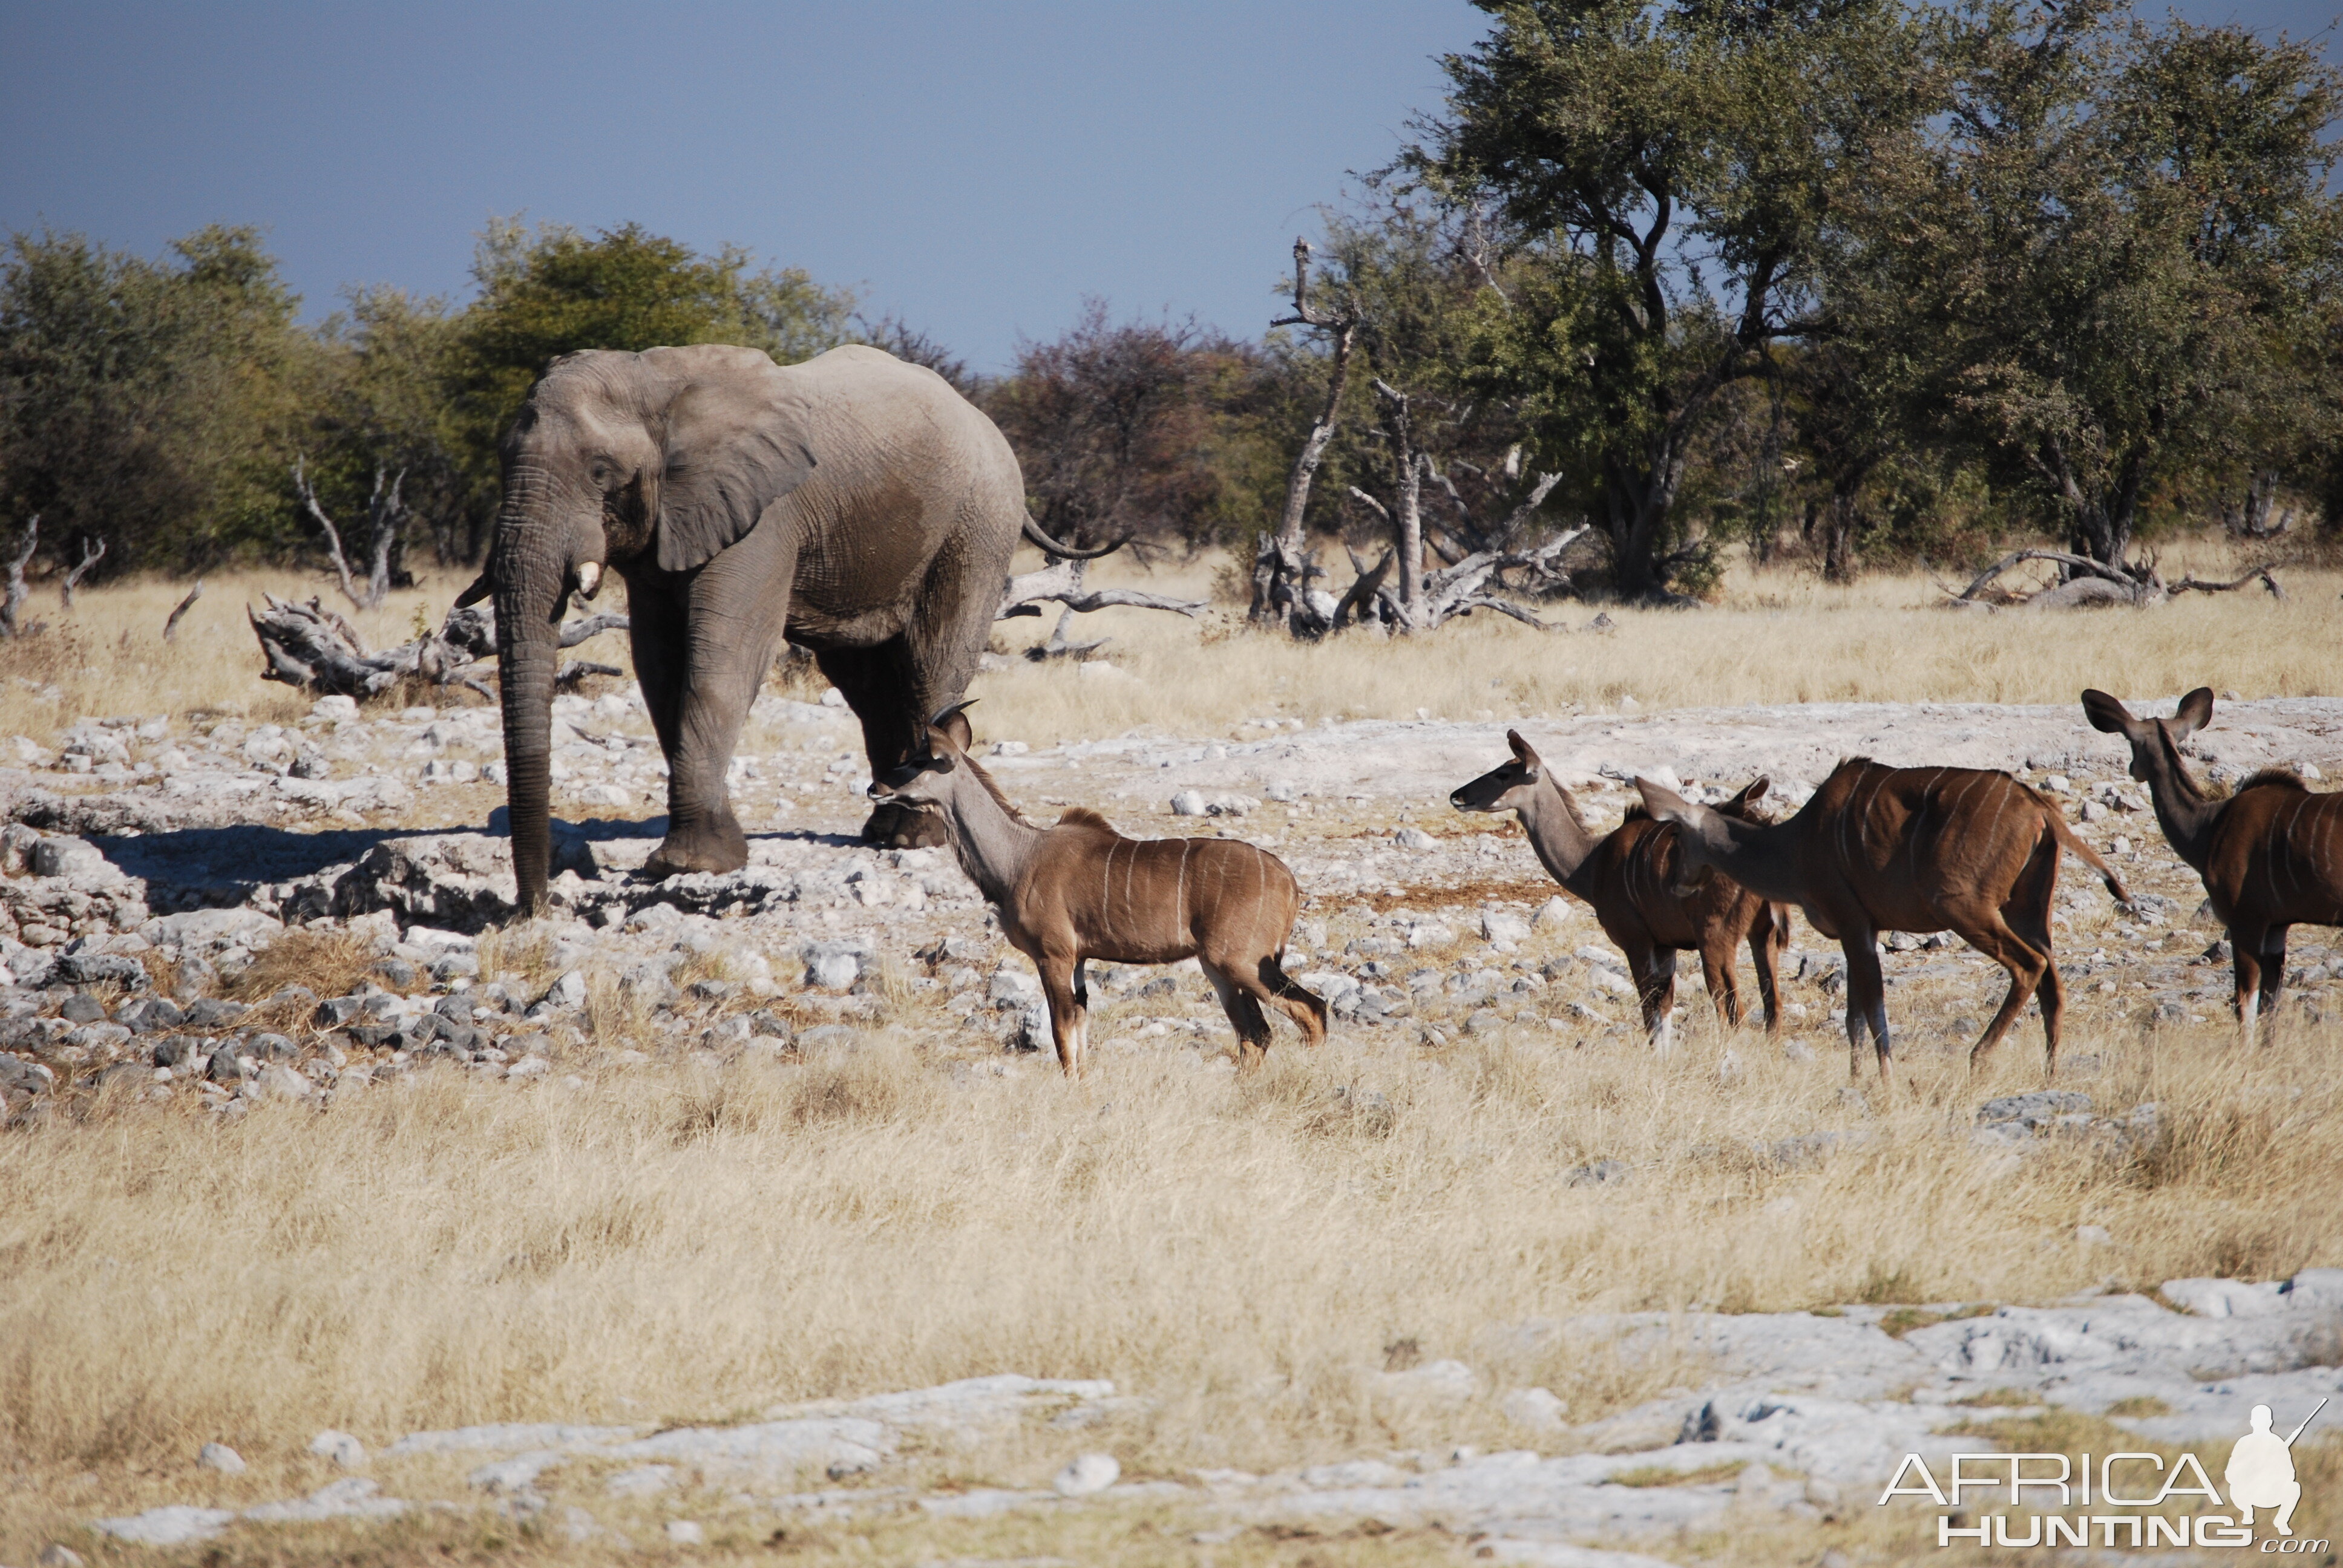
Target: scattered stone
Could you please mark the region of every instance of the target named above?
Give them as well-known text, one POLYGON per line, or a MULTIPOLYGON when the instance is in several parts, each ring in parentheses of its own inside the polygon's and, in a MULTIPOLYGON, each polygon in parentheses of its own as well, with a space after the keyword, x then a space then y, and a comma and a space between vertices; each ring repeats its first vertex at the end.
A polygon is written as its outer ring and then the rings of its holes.
POLYGON ((347 1470, 362 1468, 367 1464, 367 1452, 358 1439, 348 1433, 328 1429, 317 1434, 308 1444, 308 1452, 327 1459, 340 1468, 347 1470))
POLYGON ((50 1543, 40 1552, 35 1560, 40 1568, 85 1568, 85 1561, 80 1554, 60 1543, 50 1543))
POLYGON ((1976 1119, 1978 1127, 2013 1125, 2032 1132, 2056 1125, 2066 1125, 2069 1117, 2087 1118, 2093 1103, 2089 1095, 2076 1091, 2039 1091, 1992 1100, 1979 1107, 1976 1119))
POLYGON ((1495 910, 1484 910, 1481 916, 1481 933, 1485 940, 1495 944, 1517 944, 1530 939, 1531 922, 1519 915, 1495 910))
POLYGON ((1433 835, 1419 828, 1404 827, 1394 832, 1393 841, 1400 849, 1414 851, 1429 850, 1437 847, 1438 841, 1433 835))
POLYGON ((1081 1455, 1063 1467, 1053 1479, 1052 1487, 1060 1495, 1071 1498, 1087 1496, 1105 1491, 1120 1479, 1121 1468, 1118 1461, 1110 1454, 1092 1452, 1081 1455))
POLYGON ((250 1010, 246 1003, 222 999, 205 998, 195 1000, 186 1007, 182 1021, 186 1027, 199 1030, 216 1029, 233 1025, 250 1010))
POLYGON ((1565 1402, 1543 1386, 1510 1391, 1500 1402, 1501 1414, 1514 1424, 1541 1432, 1559 1432, 1564 1428, 1567 1411, 1565 1402))
POLYGON ((1624 1162, 1614 1159, 1605 1159, 1574 1168, 1565 1177, 1565 1185, 1574 1187, 1605 1184, 1625 1181, 1631 1172, 1631 1167, 1624 1162))
POLYGON ((246 1471, 246 1463, 235 1450, 221 1442, 212 1442, 204 1444, 199 1452, 197 1462, 200 1466, 228 1474, 241 1474, 246 1471))
POLYGON ((676 1545, 697 1546, 704 1543, 705 1537, 702 1526, 694 1521, 670 1520, 665 1524, 665 1534, 669 1543, 676 1545))
MULTIPOLYGON (((210 1540, 221 1533, 236 1516, 230 1511, 181 1505, 152 1509, 136 1516, 94 1520, 91 1527, 106 1535, 135 1544, 167 1547, 210 1540)), ((46 1568, 78 1568, 82 1559, 64 1547, 52 1545, 37 1560, 46 1568), (63 1554, 52 1558, 50 1552, 63 1554)))

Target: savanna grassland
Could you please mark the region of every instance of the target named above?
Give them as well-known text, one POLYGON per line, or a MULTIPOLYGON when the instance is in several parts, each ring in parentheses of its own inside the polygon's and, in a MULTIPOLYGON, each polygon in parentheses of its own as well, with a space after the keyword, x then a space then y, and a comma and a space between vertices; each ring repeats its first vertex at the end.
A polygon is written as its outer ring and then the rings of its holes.
MULTIPOLYGON (((1925 977, 1889 992, 1906 1054, 1895 1091, 1848 1078, 1826 991, 1800 982, 1788 1044, 1724 1031, 1692 990, 1673 1054, 1655 1058, 1619 1008, 1576 1027, 1344 1027, 1315 1055, 1282 1035, 1262 1073, 1237 1080, 1199 985, 1177 1002, 1209 1024, 1201 1049, 1148 1046, 1140 1026, 1173 1003, 1108 991, 1093 1034, 1123 1040, 1078 1085, 969 1030, 899 955, 879 1013, 851 1040, 775 1054, 692 1050, 601 992, 546 1079, 519 1084, 437 1067, 330 1103, 259 1103, 236 1119, 108 1087, 0 1134, 0 1562, 30 1562, 46 1541, 141 1562, 140 1549, 91 1544, 84 1523, 203 1494, 239 1507, 330 1480, 308 1437, 336 1427, 377 1448, 405 1432, 499 1421, 679 1425, 1002 1372, 1111 1381, 1131 1401, 1082 1437, 1141 1481, 1521 1442, 1495 1391, 1549 1388, 1582 1426, 1706 1377, 1698 1354, 1505 1329, 1586 1313, 2046 1302, 2197 1274, 2273 1280, 2343 1257, 2343 1018, 2297 1010, 2269 1046, 2244 1050, 2219 1007, 2150 1029, 2115 988, 2075 988, 2061 1077, 2109 1111, 2156 1104, 2155 1136, 1997 1159, 1968 1140, 1978 1102, 2042 1084, 2038 1027, 2026 1019, 1979 1075, 1966 1067, 1974 995, 1925 977), (1481 1393, 1453 1403, 1396 1392, 1383 1372, 1450 1356, 1474 1368, 1481 1393), (1826 1160, 1785 1163, 1764 1151, 1813 1132, 1861 1132, 1826 1160), (206 1441, 234 1445, 252 1468, 231 1477, 193 1468, 206 1441), (1606 1161, 1631 1180, 1574 1179, 1606 1161)), ((1857 701, 2070 703, 2083 685, 2290 697, 2343 691, 2338 578, 2290 571, 2285 604, 2240 591, 2134 613, 1949 613, 1924 578, 1877 578, 1845 593, 1743 569, 1719 606, 1693 613, 1554 608, 1569 630, 1544 636, 1487 617, 1416 642, 1287 646, 1242 631, 1224 604, 1197 621, 1125 611, 1091 618, 1115 676, 1008 659, 976 681, 986 737, 1229 736, 1262 719, 1511 718, 1570 709, 1857 701)), ((0 651, 0 731, 48 746, 78 715, 228 713, 290 724, 307 701, 261 682, 238 604, 264 580, 216 578, 168 648, 156 634, 176 590, 160 583, 88 593, 42 638, 0 651)), ((890 1517, 778 1531, 712 1484, 689 1495, 717 1560, 1452 1563, 1470 1546, 1435 1531, 1216 1537, 1176 1500, 1051 1522, 890 1517)), ((589 1560, 601 1549, 486 1513, 240 1536, 232 1561, 589 1560)), ((1024 1427, 981 1444, 912 1454, 884 1483, 929 1489, 1041 1484, 1068 1454, 1063 1435, 1024 1427)), ((1855 1517, 1822 1527, 1682 1543, 1684 1561, 1896 1561, 1914 1543, 1855 1517)), ((1278 823, 1284 853, 1388 829, 1390 801, 1278 823)), ((2130 929, 2094 888, 2060 930, 2063 954, 2119 949, 2130 929)), ((443 610, 456 582, 431 582, 358 623, 378 643, 443 610)), ((482 939, 482 966, 544 983, 554 972, 541 943, 518 930, 482 939)), ((264 956, 268 984, 353 960, 321 930, 264 956)), ((608 1503, 581 1474, 554 1496, 641 1525, 684 1503, 608 1503)), ((1525 944, 1527 963, 1602 940, 1583 916, 1525 944)), ((2189 892, 2150 828, 2136 886, 2189 892)), ((1510 828, 1496 840, 1526 898, 1551 892, 1510 828)), ((1155 572, 1155 591, 1211 593, 1215 561, 1155 572)), ((1327 953, 1366 933, 1364 907, 1324 910, 1327 953)), ((427 796, 418 820, 477 815, 488 792, 427 796)), ((2219 933, 2188 924, 2168 946, 2193 953, 2219 933)))

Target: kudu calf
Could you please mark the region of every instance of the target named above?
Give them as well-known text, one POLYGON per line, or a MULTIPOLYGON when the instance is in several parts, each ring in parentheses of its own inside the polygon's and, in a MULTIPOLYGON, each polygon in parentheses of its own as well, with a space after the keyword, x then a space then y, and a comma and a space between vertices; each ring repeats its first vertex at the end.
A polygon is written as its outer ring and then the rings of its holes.
POLYGON ((2171 848, 2199 874, 2214 912, 2227 929, 2233 956, 2237 1018, 2247 1042, 2256 1039, 2260 1015, 2276 1010, 2283 990, 2288 927, 2294 923, 2343 925, 2343 795, 2314 793, 2293 773, 2273 769, 2252 776, 2227 799, 2208 799, 2181 759, 2178 743, 2210 721, 2214 704, 2212 690, 2200 688, 2183 698, 2171 719, 2134 718, 2117 699, 2101 690, 2085 690, 2081 699, 2087 719, 2099 731, 2121 734, 2131 746, 2130 777, 2147 784, 2158 822, 2171 848))
POLYGON ((1894 769, 1857 758, 1841 762, 1804 807, 1778 826, 1740 822, 1640 778, 1635 784, 1654 818, 1683 825, 1680 863, 1690 871, 1714 870, 1767 898, 1798 905, 1819 931, 1840 941, 1846 960, 1850 1071, 1859 1074, 1863 1033, 1872 1034, 1882 1081, 1889 1079, 1892 1055, 1876 939, 1881 931, 1934 932, 1950 929, 2009 971, 2012 982, 2002 1005, 1970 1054, 1973 1068, 2000 1042, 2032 991, 2041 1000, 2047 1073, 2054 1073, 2065 999, 2051 947, 2050 917, 2061 849, 2093 866, 2118 902, 2127 898, 2114 871, 2073 833, 2054 804, 2005 772, 1961 769, 1894 769))
MULTIPOLYGON (((1619 828, 1598 839, 1585 826, 1574 799, 1517 731, 1507 731, 1513 759, 1457 789, 1450 799, 1459 811, 1515 811, 1540 861, 1564 890, 1591 906, 1603 930, 1625 956, 1639 993, 1644 1027, 1657 1047, 1665 1050, 1672 1037, 1676 953, 1698 950, 1710 999, 1727 1025, 1738 1027, 1744 1012, 1734 969, 1734 949, 1745 940, 1749 947, 1768 1031, 1780 1027, 1777 962, 1789 937, 1788 910, 1720 877, 1688 893, 1679 891, 1679 829, 1654 820, 1638 802, 1619 828)), ((1761 777, 1716 809, 1725 815, 1755 821, 1752 805, 1768 787, 1761 777)))
POLYGON ((1312 1047, 1323 1042, 1329 1016, 1324 1001, 1284 974, 1281 960, 1302 901, 1297 882, 1280 859, 1252 845, 1224 839, 1129 839, 1095 812, 1075 807, 1046 829, 1026 821, 970 754, 964 702, 944 710, 930 724, 923 749, 870 785, 873 799, 930 808, 939 814, 960 866, 998 914, 1008 942, 1034 960, 1044 990, 1058 1058, 1067 1077, 1080 1076, 1087 1046, 1087 960, 1156 965, 1196 957, 1240 1039, 1240 1070, 1257 1066, 1271 1040, 1264 1004, 1286 1014, 1312 1047))

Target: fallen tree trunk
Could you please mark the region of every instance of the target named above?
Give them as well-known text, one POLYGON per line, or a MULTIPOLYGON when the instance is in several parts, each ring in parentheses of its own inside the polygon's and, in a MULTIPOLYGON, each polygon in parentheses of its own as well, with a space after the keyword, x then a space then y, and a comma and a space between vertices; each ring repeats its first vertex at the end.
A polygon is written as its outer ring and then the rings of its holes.
POLYGON ((1983 570, 1957 595, 1944 588, 1955 608, 1986 609, 1998 608, 1982 596, 2000 576, 2019 564, 2035 560, 2059 565, 2073 576, 2026 597, 2010 596, 2009 608, 2048 609, 2123 606, 2141 608, 2163 603, 2184 591, 2227 592, 2259 580, 2273 597, 2283 600, 2286 594, 2274 577, 2274 563, 2263 562, 2227 582, 2206 581, 2190 577, 2167 585, 2157 571, 2155 557, 2113 566, 2066 552, 2042 548, 2014 551, 1983 570))
MULTIPOLYGON (((301 605, 264 593, 265 611, 246 611, 266 661, 262 678, 327 695, 369 699, 411 678, 437 686, 461 685, 488 699, 495 695, 480 678, 494 671, 495 633, 492 608, 476 606, 452 610, 438 632, 379 653, 368 653, 351 625, 316 597, 301 605)), ((566 649, 606 631, 628 629, 627 616, 603 614, 568 624, 563 628, 558 646, 566 649)), ((618 667, 574 660, 557 674, 557 683, 573 687, 588 675, 621 676, 618 667)))

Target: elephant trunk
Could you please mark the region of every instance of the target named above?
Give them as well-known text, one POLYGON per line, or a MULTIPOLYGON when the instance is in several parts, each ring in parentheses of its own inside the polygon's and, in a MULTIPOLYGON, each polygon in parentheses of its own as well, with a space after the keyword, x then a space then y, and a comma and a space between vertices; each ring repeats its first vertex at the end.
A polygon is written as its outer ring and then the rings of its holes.
POLYGON ((533 516, 528 487, 509 489, 505 518, 500 520, 493 564, 510 841, 519 910, 524 916, 536 915, 544 906, 550 859, 550 703, 559 647, 559 622, 567 604, 572 557, 562 531, 543 516, 533 516))

